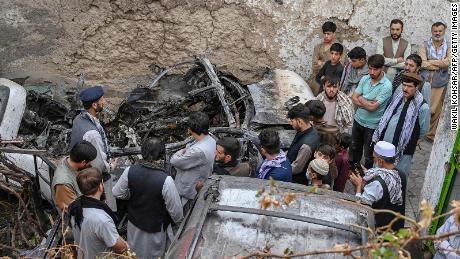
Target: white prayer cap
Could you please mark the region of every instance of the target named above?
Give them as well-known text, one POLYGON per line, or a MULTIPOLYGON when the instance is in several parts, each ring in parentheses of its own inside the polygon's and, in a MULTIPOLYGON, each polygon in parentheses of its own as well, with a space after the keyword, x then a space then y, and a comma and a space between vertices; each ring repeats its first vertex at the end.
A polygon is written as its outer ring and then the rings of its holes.
POLYGON ((380 141, 376 143, 374 147, 374 153, 375 151, 378 155, 390 158, 395 157, 396 153, 396 149, 394 145, 391 143, 384 141, 380 141))

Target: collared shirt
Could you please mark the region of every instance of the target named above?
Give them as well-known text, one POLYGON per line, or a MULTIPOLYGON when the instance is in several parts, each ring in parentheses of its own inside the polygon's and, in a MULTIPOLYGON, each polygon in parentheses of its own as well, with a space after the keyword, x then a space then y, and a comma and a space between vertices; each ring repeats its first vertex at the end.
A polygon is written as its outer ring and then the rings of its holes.
POLYGON ((359 107, 356 111, 354 119, 362 126, 371 129, 377 128, 378 124, 384 113, 387 105, 389 101, 392 94, 392 85, 385 75, 384 75, 380 81, 373 85, 370 76, 366 74, 360 81, 355 91, 356 94, 360 95, 368 101, 376 100, 379 104, 378 108, 374 111, 369 111, 363 108, 359 107))

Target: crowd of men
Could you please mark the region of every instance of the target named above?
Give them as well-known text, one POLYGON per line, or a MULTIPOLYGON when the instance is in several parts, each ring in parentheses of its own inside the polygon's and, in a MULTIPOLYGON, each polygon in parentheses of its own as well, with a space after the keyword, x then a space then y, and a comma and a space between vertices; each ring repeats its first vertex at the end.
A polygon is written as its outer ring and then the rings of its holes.
MULTIPOLYGON (((364 48, 355 47, 348 51, 337 41, 335 23, 327 21, 323 26, 324 41, 313 49, 313 76, 310 85, 317 98, 306 103, 299 103, 289 109, 287 117, 296 133, 288 150, 283 150, 278 132, 272 129, 264 129, 259 133, 257 146, 264 160, 253 172, 249 163, 240 160, 241 146, 239 139, 231 137, 216 139, 209 134, 210 119, 204 112, 191 113, 187 123, 187 131, 194 141, 173 155, 169 161, 176 172, 174 178, 162 166, 166 144, 156 138, 147 139, 141 146, 142 161, 126 168, 114 186, 112 179, 113 163, 108 162, 109 143, 97 115, 103 109, 105 102, 102 86, 96 86, 83 90, 80 94, 84 109, 74 120, 69 155, 60 162, 52 182, 55 202, 61 213, 69 215, 74 241, 81 248, 77 251, 79 258, 94 258, 104 252, 122 253, 128 249, 134 251, 138 258, 157 258, 163 255, 172 236, 171 223, 179 223, 190 208, 193 200, 211 174, 253 177, 310 185, 337 191, 354 193, 363 203, 375 208, 392 210, 404 214, 406 182, 411 170, 411 162, 419 141, 425 137, 432 141, 436 132, 448 80, 447 70, 450 60, 450 47, 445 37, 446 24, 438 22, 431 26, 432 37, 422 44, 417 53, 412 53, 410 42, 402 38, 403 22, 397 19, 390 22, 390 35, 379 41, 375 54, 368 57, 364 48), (128 224, 126 242, 117 232, 117 199, 128 200, 127 212, 128 224)), ((376 214, 376 227, 387 225, 393 218, 392 214, 376 214)), ((404 227, 403 220, 392 224, 393 229, 404 227)))

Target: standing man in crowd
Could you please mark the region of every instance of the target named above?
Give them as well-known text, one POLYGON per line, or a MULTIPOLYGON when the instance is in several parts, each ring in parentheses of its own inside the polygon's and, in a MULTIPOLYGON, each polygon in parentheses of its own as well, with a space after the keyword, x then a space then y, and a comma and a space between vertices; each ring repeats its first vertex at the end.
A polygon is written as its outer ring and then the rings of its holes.
POLYGON ((168 239, 168 231, 172 236, 171 222, 179 223, 183 217, 183 211, 181 201, 173 179, 167 175, 161 165, 161 160, 164 156, 165 148, 165 144, 160 140, 156 138, 152 138, 147 140, 141 147, 141 152, 143 160, 138 164, 126 168, 117 183, 113 189, 114 196, 120 199, 129 200, 128 205, 128 216, 127 239, 131 250, 135 252, 138 258, 159 258, 164 256, 168 239))
POLYGON ((274 130, 270 129, 263 129, 260 133, 258 137, 260 144, 260 151, 261 155, 265 158, 261 165, 257 168, 256 173, 257 178, 262 179, 270 179, 270 177, 277 181, 292 182, 292 170, 291 163, 282 149, 280 148, 281 144, 278 132, 274 130))
POLYGON ((76 245, 81 249, 78 249, 78 259, 93 259, 99 257, 104 257, 103 253, 110 252, 114 252, 118 254, 122 254, 128 250, 128 244, 118 233, 116 228, 117 220, 116 214, 102 201, 104 192, 103 178, 101 172, 96 168, 87 168, 78 174, 77 179, 77 183, 82 195, 69 205, 70 226, 71 224, 76 245))
POLYGON ((305 173, 308 163, 313 157, 315 151, 319 144, 319 137, 315 128, 311 124, 309 120, 309 110, 304 104, 298 104, 289 111, 287 116, 293 129, 296 130, 296 134, 291 144, 287 155, 292 167, 292 178, 293 182, 307 185, 308 183, 305 173))
MULTIPOLYGON (((420 74, 420 69, 422 64, 422 60, 420 56, 417 54, 412 54, 407 57, 407 58, 405 62, 404 70, 403 70, 396 74, 392 84, 393 88, 393 94, 397 89, 402 90, 402 86, 403 76, 404 73, 413 73, 421 75, 420 74)), ((418 90, 421 92, 424 99, 429 105, 430 103, 431 86, 428 81, 422 78, 423 82, 419 85, 418 90)))
POLYGON ((52 181, 52 189, 54 192, 53 199, 60 212, 67 212, 67 209, 70 203, 74 201, 77 197, 81 195, 80 189, 78 187, 76 178, 80 170, 90 167, 90 163, 97 157, 97 151, 93 145, 87 141, 83 140, 75 145, 70 151, 70 155, 61 160, 56 169, 52 181))
POLYGON ((211 175, 215 158, 216 142, 209 134, 209 127, 210 125, 209 118, 204 112, 196 112, 191 114, 188 120, 188 134, 192 136, 194 140, 191 144, 188 144, 185 148, 178 151, 170 158, 170 163, 176 170, 175 184, 181 198, 184 208, 184 212, 188 211, 190 205, 189 201, 193 200, 201 187, 203 182, 211 175))
POLYGON ((360 81, 362 77, 368 74, 367 60, 367 56, 365 50, 360 47, 355 47, 348 53, 348 57, 351 61, 345 65, 340 82, 340 90, 346 94, 351 97, 360 81))
POLYGON ((83 140, 90 142, 97 149, 97 157, 91 162, 91 166, 97 168, 102 172, 104 180, 106 200, 107 204, 113 211, 117 211, 116 201, 111 192, 112 190, 113 181, 110 174, 111 168, 108 161, 109 147, 107 137, 105 131, 97 117, 96 117, 98 113, 102 112, 103 108, 106 103, 102 86, 96 85, 80 92, 80 98, 82 102, 84 110, 74 119, 72 129, 70 145, 70 149, 83 140))
MULTIPOLYGON (((396 153, 394 145, 384 141, 380 141, 375 146, 373 155, 376 167, 366 171, 364 177, 354 173, 350 174, 350 179, 356 187, 356 196, 364 203, 370 206, 374 209, 387 209, 405 215, 405 204, 406 178, 405 174, 395 169, 394 160, 396 153)), ((375 213, 375 228, 386 226, 396 217, 392 214, 388 213, 375 213)), ((394 223, 392 229, 396 231, 404 227, 404 220, 400 219, 394 223)))
MULTIPOLYGON (((336 37, 336 32, 337 28, 336 24, 330 21, 326 21, 322 26, 323 36, 323 42, 319 44, 314 47, 312 66, 312 70, 311 79, 308 83, 312 91, 315 96, 319 93, 320 85, 315 81, 315 77, 318 73, 321 68, 325 63, 326 61, 330 60, 330 48, 332 44, 337 42, 336 37)), ((342 55, 340 62, 344 65, 346 62, 346 55, 342 55)), ((344 49, 343 53, 347 52, 344 49)))
POLYGON ((409 42, 401 37, 403 30, 403 22, 398 19, 393 19, 390 23, 390 36, 385 37, 380 41, 375 54, 382 54, 385 58, 386 75, 390 81, 392 81, 396 73, 404 68, 404 61, 411 53, 411 46, 409 42))
POLYGON ((432 37, 421 46, 419 50, 419 54, 422 59, 422 77, 428 81, 431 85, 430 110, 431 114, 430 129, 426 137, 429 141, 433 141, 435 136, 443 104, 447 86, 449 82, 449 74, 448 67, 450 66, 451 58, 451 48, 445 36, 446 25, 441 22, 437 22, 432 25, 431 29, 432 37))
POLYGON ((324 115, 324 119, 328 125, 337 126, 340 132, 345 132, 350 133, 353 120, 354 111, 352 102, 350 97, 346 95, 346 94, 339 90, 339 77, 326 77, 323 79, 324 83, 324 91, 320 93, 317 97, 318 100, 323 102, 326 109, 326 111, 324 115))
POLYGON ((314 128, 317 130, 319 138, 319 142, 323 144, 327 144, 333 146, 335 143, 335 137, 338 132, 339 134, 339 127, 332 125, 328 125, 326 121, 324 120, 324 116, 326 112, 326 108, 323 102, 319 100, 315 99, 311 99, 304 104, 308 109, 310 113, 310 120, 314 128))
POLYGON ((372 160, 372 136, 380 121, 391 96, 392 90, 391 82, 386 77, 384 71, 384 56, 376 54, 369 57, 368 66, 369 75, 364 76, 361 80, 352 97, 353 103, 358 107, 355 114, 352 132, 352 147, 351 145, 352 161, 351 168, 359 167, 364 148, 365 168, 371 168, 373 163, 372 160))
POLYGON ((238 139, 231 137, 223 137, 217 141, 216 146, 216 153, 215 162, 213 168, 213 174, 222 175, 243 176, 250 177, 250 167, 249 163, 241 162, 238 161, 239 156, 241 147, 238 139))
POLYGON ((422 82, 422 78, 417 74, 408 72, 403 74, 402 90, 396 91, 381 120, 373 135, 372 141, 375 142, 382 140, 391 143, 396 146, 396 150, 395 163, 397 168, 408 176, 410 172, 412 158, 415 152, 419 139, 425 135, 428 129, 429 122, 427 120, 429 111, 429 107, 422 95, 417 89, 422 82))

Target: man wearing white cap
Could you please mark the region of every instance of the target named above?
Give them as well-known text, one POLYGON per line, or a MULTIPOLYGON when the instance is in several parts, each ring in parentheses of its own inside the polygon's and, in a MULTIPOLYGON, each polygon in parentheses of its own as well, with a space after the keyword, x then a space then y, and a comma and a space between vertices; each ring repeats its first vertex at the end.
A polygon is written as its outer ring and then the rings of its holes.
MULTIPOLYGON (((356 187, 356 196, 365 204, 370 206, 375 209, 386 209, 394 211, 404 215, 405 213, 405 201, 406 179, 406 175, 396 169, 394 163, 396 153, 396 149, 393 144, 383 141, 378 141, 374 147, 373 158, 376 167, 370 169, 366 171, 364 177, 357 174, 350 174, 350 180, 356 187)), ((396 217, 392 214, 388 213, 375 213, 375 228, 386 226, 396 217)), ((392 226, 393 231, 404 227, 404 220, 397 220, 392 226)))

